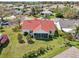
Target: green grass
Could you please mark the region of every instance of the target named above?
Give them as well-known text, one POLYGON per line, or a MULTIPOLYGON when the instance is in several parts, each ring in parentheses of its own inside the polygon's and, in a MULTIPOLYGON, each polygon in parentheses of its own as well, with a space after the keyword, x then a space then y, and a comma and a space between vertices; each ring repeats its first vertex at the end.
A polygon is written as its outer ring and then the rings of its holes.
POLYGON ((70 45, 71 44, 76 47, 79 48, 79 41, 70 41, 70 45))
POLYGON ((55 49, 51 51, 47 51, 49 52, 41 56, 39 56, 39 58, 43 57, 41 58, 51 58, 57 55, 67 49, 69 47, 58 48, 60 47, 56 48, 55 49))
POLYGON ((36 50, 40 48, 41 47, 43 47, 50 46, 54 49, 49 51, 45 54, 38 57, 52 57, 58 54, 68 48, 62 47, 64 48, 60 48, 60 46, 62 46, 64 42, 63 38, 61 37, 56 38, 58 39, 54 39, 49 41, 39 40, 35 40, 35 43, 33 44, 27 44, 27 42, 25 41, 27 41, 25 37, 23 37, 23 40, 26 42, 22 44, 18 42, 17 36, 18 32, 14 32, 13 33, 12 28, 8 27, 6 28, 4 28, 6 33, 7 33, 10 39, 10 41, 8 45, 7 47, 6 45, 6 47, 2 49, 0 48, 1 53, 0 56, 1 58, 5 57, 3 58, 15 58, 16 56, 16 58, 20 57, 24 57, 22 56, 27 52, 36 50))

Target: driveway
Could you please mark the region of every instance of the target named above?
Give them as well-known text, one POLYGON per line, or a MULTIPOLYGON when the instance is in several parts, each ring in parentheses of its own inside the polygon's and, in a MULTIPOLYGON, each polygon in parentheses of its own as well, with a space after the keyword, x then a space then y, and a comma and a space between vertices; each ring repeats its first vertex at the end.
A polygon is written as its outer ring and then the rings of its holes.
POLYGON ((75 47, 72 47, 68 49, 58 55, 57 55, 53 58, 79 58, 79 49, 75 47))

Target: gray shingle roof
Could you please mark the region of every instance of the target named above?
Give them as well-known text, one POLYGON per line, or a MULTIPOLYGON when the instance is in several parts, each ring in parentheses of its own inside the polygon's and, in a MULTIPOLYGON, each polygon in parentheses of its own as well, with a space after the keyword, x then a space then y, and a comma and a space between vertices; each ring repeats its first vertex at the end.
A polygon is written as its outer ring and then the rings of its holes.
POLYGON ((63 28, 70 28, 76 25, 77 23, 79 26, 79 19, 77 20, 59 20, 60 26, 63 28))

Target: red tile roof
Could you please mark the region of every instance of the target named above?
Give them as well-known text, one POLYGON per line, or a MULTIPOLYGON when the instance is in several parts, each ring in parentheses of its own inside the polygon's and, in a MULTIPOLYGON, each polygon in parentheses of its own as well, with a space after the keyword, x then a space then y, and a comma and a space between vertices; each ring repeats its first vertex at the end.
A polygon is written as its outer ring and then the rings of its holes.
POLYGON ((22 30, 27 30, 38 31, 38 29, 41 29, 47 32, 52 31, 53 33, 56 29, 54 22, 50 20, 45 20, 39 19, 36 19, 32 20, 26 20, 22 21, 22 30))

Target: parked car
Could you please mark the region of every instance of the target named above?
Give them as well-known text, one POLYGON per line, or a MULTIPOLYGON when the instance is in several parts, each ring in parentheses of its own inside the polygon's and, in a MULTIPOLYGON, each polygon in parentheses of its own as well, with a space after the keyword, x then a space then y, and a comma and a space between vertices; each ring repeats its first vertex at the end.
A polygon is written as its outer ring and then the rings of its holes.
POLYGON ((2 21, 1 23, 0 21, 0 25, 3 26, 7 26, 11 23, 7 21, 2 21))
POLYGON ((9 36, 8 38, 7 34, 2 34, 0 37, 0 46, 9 42, 9 36))

